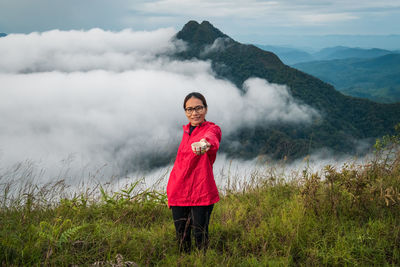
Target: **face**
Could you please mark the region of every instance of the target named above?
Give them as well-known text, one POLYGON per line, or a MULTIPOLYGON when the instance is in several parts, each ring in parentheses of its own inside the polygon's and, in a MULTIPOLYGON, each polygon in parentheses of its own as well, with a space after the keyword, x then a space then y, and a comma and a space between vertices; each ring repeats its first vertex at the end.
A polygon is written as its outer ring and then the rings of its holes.
POLYGON ((191 108, 193 109, 197 107, 202 106, 204 107, 201 111, 198 112, 195 110, 190 114, 186 112, 185 113, 188 119, 192 126, 197 126, 204 122, 205 120, 205 116, 207 113, 207 108, 205 108, 202 101, 200 99, 193 97, 186 102, 186 106, 185 107, 186 109, 191 108))

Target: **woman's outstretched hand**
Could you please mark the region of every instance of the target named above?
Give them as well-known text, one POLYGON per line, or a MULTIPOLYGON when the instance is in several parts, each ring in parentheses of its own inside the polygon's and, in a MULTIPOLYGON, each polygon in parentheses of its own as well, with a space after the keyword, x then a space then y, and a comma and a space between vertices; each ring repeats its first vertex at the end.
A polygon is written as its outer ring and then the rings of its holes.
POLYGON ((192 149, 195 154, 198 155, 202 155, 204 154, 210 149, 211 145, 206 139, 202 139, 198 142, 202 142, 205 143, 205 146, 200 148, 201 149, 192 149))

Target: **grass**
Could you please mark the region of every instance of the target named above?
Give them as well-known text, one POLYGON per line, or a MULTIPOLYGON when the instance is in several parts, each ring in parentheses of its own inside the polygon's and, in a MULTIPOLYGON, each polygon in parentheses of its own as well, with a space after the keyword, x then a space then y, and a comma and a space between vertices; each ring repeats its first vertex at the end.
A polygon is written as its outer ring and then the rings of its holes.
MULTIPOLYGON (((225 189, 220 202, 215 205, 210 224, 210 246, 206 253, 195 251, 191 254, 179 254, 176 242, 171 212, 167 207, 165 194, 154 189, 141 190, 135 182, 117 192, 112 192, 101 186, 78 194, 68 195, 62 181, 38 187, 28 183, 20 190, 13 189, 13 182, 5 179, 6 175, 1 175, 0 220, 0 261, 3 266, 43 265, 58 266, 253 266, 295 266, 299 265, 316 266, 326 265, 333 266, 353 265, 368 266, 400 266, 400 153, 398 147, 398 135, 377 141, 375 157, 363 165, 348 163, 340 168, 329 166, 318 172, 310 172, 307 168, 294 179, 288 181, 271 170, 265 172, 255 171, 248 183, 225 189)), ((31 175, 25 170, 22 175, 31 175)))

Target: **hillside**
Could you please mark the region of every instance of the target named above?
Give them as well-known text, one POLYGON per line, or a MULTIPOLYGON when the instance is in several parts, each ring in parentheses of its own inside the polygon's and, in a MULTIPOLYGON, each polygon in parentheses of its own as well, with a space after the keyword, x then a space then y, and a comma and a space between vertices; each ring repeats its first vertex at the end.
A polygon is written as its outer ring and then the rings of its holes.
POLYGON ((258 47, 266 51, 274 52, 285 64, 289 65, 293 65, 298 63, 302 63, 314 61, 330 60, 339 59, 345 59, 356 58, 365 59, 378 57, 390 54, 399 54, 399 51, 393 51, 382 49, 375 48, 369 49, 348 47, 342 46, 338 46, 325 48, 317 52, 307 52, 300 49, 287 47, 266 45, 255 45, 258 47))
POLYGON ((393 51, 375 48, 369 49, 357 48, 353 48, 341 46, 334 47, 326 48, 318 52, 313 54, 314 60, 330 60, 335 59, 356 58, 373 58, 393 53, 393 51))
POLYGON ((209 229, 210 243, 207 251, 193 250, 191 254, 179 253, 171 212, 166 203, 165 191, 158 191, 152 188, 141 189, 139 181, 129 184, 117 191, 104 189, 99 183, 95 188, 82 187, 80 192, 71 193, 64 180, 57 180, 43 185, 29 184, 29 169, 22 176, 25 186, 18 191, 18 181, 14 179, 8 181, 3 178, 15 174, 16 170, 8 170, 0 173, 0 191, 5 193, 0 198, 0 262, 2 266, 327 266, 400 266, 400 236, 399 232, 400 214, 398 195, 400 188, 399 174, 400 170, 399 146, 391 156, 387 156, 386 146, 382 146, 374 159, 362 166, 348 162, 343 166, 326 166, 322 171, 312 172, 308 169, 291 176, 292 180, 282 175, 283 171, 272 168, 252 170, 246 183, 239 183, 228 170, 226 177, 230 182, 227 187, 221 189, 221 200, 215 204, 211 217, 209 229))
POLYGON ((301 62, 305 62, 312 61, 315 59, 313 55, 302 50, 293 48, 283 47, 279 46, 263 45, 255 45, 261 49, 275 53, 285 64, 289 65, 301 62))
POLYGON ((188 43, 188 49, 175 56, 180 59, 189 59, 196 58, 204 60, 210 60, 215 73, 220 77, 231 81, 244 93, 243 82, 249 78, 254 77, 263 78, 270 82, 289 86, 291 94, 299 101, 313 107, 319 111, 323 120, 315 121, 309 126, 302 125, 298 126, 286 124, 261 125, 251 128, 243 127, 234 134, 225 137, 222 142, 239 142, 240 146, 233 147, 222 146, 221 150, 231 156, 238 156, 248 158, 264 154, 277 158, 287 157, 292 158, 305 155, 316 149, 328 147, 337 152, 345 152, 356 153, 357 140, 370 138, 374 139, 392 131, 395 124, 400 120, 400 104, 379 104, 367 100, 346 96, 335 90, 333 86, 314 77, 284 64, 275 54, 263 50, 253 45, 245 45, 235 41, 205 21, 200 24, 194 21, 189 21, 175 37, 188 43), (204 49, 214 43, 217 39, 224 42, 224 49, 215 50, 203 53, 204 49))
POLYGON ((370 59, 347 59, 323 61, 315 61, 295 64, 293 67, 317 77, 322 80, 335 86, 336 89, 348 95, 366 98, 379 102, 391 103, 400 101, 400 54, 390 54, 370 59))

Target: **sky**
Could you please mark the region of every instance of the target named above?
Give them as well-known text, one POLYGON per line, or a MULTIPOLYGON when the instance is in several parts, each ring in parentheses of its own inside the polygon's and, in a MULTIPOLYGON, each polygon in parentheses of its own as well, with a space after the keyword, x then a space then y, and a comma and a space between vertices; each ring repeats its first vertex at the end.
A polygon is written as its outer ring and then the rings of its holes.
POLYGON ((213 0, 152 0, 148 1, 136 0, 72 0, 68 1, 58 0, 0 0, 0 32, 11 33, 29 33, 35 31, 41 32, 55 29, 66 30, 88 30, 94 28, 100 28, 105 30, 118 31, 129 28, 138 31, 172 27, 179 31, 189 19, 199 21, 208 20, 215 26, 239 42, 272 45, 282 44, 304 46, 325 46, 341 42, 345 45, 379 47, 397 49, 392 43, 399 42, 399 39, 383 38, 382 35, 400 35, 400 1, 396 0, 289 0, 271 1, 249 0, 244 1, 238 0, 229 1, 213 0), (336 35, 354 35, 363 37, 353 41, 336 35), (309 36, 325 36, 334 34, 336 37, 313 39, 309 36))

